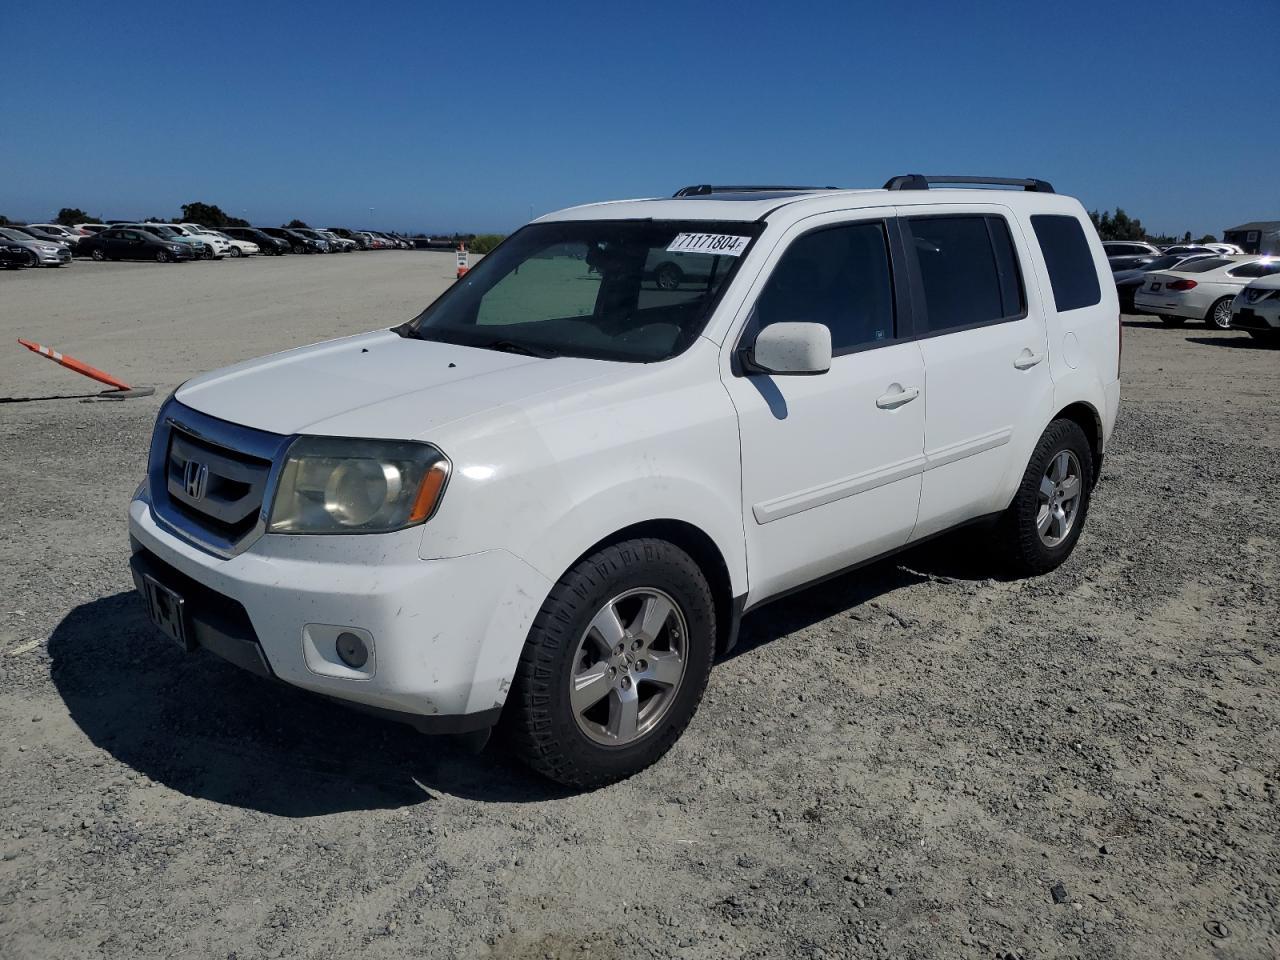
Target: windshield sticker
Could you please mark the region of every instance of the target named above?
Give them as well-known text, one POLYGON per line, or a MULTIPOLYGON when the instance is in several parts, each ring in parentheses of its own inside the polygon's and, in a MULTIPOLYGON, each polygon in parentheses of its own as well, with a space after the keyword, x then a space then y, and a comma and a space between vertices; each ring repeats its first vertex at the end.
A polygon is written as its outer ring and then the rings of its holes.
POLYGON ((696 253, 737 257, 741 255, 750 240, 748 236, 690 233, 680 233, 667 248, 667 252, 688 253, 696 253))

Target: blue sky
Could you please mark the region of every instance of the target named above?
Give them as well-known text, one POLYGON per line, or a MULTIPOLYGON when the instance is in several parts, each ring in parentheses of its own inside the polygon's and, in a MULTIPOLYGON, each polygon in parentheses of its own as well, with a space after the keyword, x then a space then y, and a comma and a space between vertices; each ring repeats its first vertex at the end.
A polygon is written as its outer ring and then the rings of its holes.
POLYGON ((264 225, 298 216, 314 224, 435 231, 512 229, 534 214, 590 200, 667 194, 690 182, 786 182, 873 186, 904 172, 1038 176, 1096 209, 1122 206, 1152 230, 1210 232, 1250 219, 1280 218, 1279 2, 1222 7, 1170 0, 1159 5, 1094 3, 666 3, 186 2, 64 3, 6 3, 4 85, 22 96, 0 100, 0 214, 42 220, 67 205, 107 218, 178 214, 180 203, 199 199, 264 225))

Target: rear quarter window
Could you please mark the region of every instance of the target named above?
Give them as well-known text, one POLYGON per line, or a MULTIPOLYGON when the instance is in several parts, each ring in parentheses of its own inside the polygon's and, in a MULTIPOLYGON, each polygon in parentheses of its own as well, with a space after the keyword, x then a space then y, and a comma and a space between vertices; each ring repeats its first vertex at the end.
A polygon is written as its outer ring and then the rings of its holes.
POLYGON ((1056 310, 1061 313, 1098 304, 1101 299, 1101 290, 1095 265, 1083 227, 1077 218, 1067 215, 1033 215, 1030 219, 1045 259, 1050 277, 1056 310))

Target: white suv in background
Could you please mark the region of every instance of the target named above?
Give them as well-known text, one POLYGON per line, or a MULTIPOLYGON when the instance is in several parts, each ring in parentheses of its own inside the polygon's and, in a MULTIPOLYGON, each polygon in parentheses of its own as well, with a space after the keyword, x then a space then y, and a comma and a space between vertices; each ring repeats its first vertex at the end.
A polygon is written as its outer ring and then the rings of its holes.
POLYGON ((563 783, 592 787, 636 773, 670 748, 693 717, 717 654, 733 647, 744 611, 972 521, 987 520, 1012 570, 1043 575, 1067 559, 1081 533, 1119 403, 1120 322, 1106 255, 1083 207, 1041 181, 981 180, 1010 190, 951 188, 966 179, 909 175, 872 190, 692 186, 673 197, 586 205, 544 216, 513 234, 418 316, 398 326, 254 360, 185 382, 159 411, 146 476, 128 510, 133 572, 154 623, 188 650, 203 647, 249 670, 436 732, 484 731, 500 722, 528 764, 563 783), (673 284, 656 271, 676 259, 702 261, 673 284))

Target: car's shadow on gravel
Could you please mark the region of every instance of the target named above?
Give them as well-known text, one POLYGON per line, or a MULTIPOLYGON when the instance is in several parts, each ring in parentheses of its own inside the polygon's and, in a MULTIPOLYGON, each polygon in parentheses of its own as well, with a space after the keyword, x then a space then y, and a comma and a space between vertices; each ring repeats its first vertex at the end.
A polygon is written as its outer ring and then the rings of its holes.
POLYGON ((990 526, 976 525, 928 541, 894 556, 859 568, 772 602, 744 616, 738 642, 726 659, 731 659, 782 636, 790 634, 847 611, 898 589, 934 580, 953 581, 1007 580, 1008 576, 985 545, 990 526))
POLYGON ((72 610, 54 630, 48 641, 52 678, 72 717, 92 742, 138 773, 186 795, 288 817, 305 817, 344 811, 395 808, 428 802, 438 793, 489 801, 520 802, 551 799, 568 793, 493 748, 477 756, 449 738, 428 738, 406 726, 367 716, 280 683, 260 679, 207 654, 188 655, 164 639, 146 619, 136 593, 126 592, 89 602, 72 610))
POLYGON ((1259 350, 1269 350, 1274 348, 1271 344, 1256 340, 1250 336, 1244 336, 1211 338, 1207 337, 1189 337, 1185 339, 1189 343, 1232 348, 1259 350))

